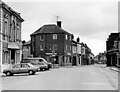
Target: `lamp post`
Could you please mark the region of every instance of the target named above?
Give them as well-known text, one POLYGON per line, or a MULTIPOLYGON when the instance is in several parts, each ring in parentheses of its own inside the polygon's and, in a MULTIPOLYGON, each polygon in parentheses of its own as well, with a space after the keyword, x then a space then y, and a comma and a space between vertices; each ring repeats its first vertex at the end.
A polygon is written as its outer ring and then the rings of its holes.
POLYGON ((55 50, 53 50, 52 53, 52 58, 53 66, 54 68, 55 61, 56 61, 54 57, 55 57, 55 50))

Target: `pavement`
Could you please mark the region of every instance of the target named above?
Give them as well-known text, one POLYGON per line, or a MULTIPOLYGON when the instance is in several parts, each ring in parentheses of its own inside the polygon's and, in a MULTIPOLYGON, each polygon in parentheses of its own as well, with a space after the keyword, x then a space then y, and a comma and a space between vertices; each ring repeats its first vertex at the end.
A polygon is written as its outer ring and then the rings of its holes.
POLYGON ((113 71, 120 72, 120 68, 113 66, 107 67, 106 64, 95 64, 97 67, 106 68, 113 71))
POLYGON ((4 75, 1 71, 0 73, 0 77, 2 77, 4 75))
POLYGON ((120 68, 114 67, 108 67, 108 69, 115 71, 120 73, 120 68))

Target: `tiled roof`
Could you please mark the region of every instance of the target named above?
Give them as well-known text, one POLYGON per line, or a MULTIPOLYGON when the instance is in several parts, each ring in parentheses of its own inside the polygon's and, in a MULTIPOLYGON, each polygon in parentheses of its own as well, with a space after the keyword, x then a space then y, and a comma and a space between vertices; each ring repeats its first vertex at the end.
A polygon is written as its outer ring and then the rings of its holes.
POLYGON ((71 34, 61 28, 54 24, 48 24, 50 25, 45 25, 43 26, 33 33, 31 35, 39 34, 43 33, 41 34, 46 33, 44 34, 49 33, 66 33, 71 34))

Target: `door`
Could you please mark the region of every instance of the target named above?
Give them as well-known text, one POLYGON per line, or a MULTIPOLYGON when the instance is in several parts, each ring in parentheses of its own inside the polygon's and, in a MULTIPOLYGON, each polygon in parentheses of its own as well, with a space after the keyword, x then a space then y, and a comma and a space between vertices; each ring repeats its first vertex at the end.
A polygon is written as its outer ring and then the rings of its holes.
POLYGON ((13 49, 11 49, 11 64, 15 64, 15 50, 13 49))
POLYGON ((28 73, 28 65, 26 64, 21 64, 21 68, 20 69, 21 73, 28 73))
POLYGON ((16 64, 18 65, 14 65, 12 68, 12 73, 20 73, 21 72, 20 69, 20 64, 16 64))

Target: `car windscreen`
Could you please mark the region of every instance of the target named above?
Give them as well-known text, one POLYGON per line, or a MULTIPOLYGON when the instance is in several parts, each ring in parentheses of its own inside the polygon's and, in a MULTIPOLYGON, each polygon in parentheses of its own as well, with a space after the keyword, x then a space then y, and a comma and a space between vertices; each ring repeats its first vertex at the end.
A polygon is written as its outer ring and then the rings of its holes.
POLYGON ((33 62, 30 64, 35 65, 40 65, 37 63, 33 63, 33 62))
POLYGON ((28 59, 24 59, 20 62, 23 63, 29 63, 31 61, 28 59))

